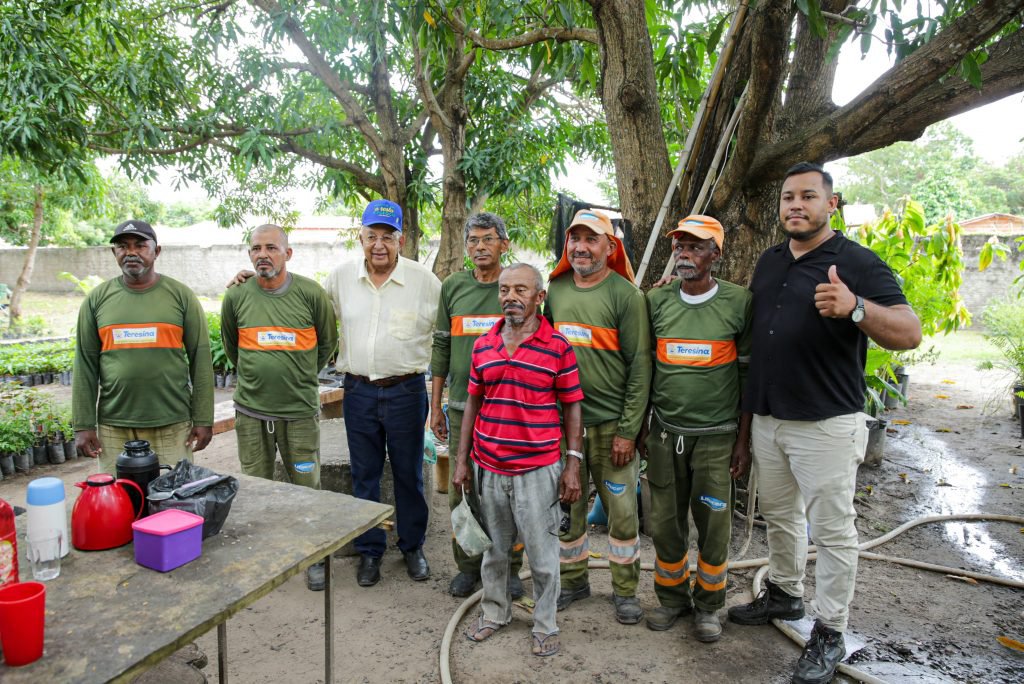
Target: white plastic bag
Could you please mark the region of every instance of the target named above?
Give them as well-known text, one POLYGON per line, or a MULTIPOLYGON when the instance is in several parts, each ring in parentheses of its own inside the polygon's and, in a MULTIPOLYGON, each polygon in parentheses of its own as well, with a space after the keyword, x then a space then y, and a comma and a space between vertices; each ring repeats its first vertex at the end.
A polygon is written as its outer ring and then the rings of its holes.
POLYGON ((462 501, 451 513, 451 523, 457 543, 468 555, 473 556, 481 555, 492 546, 492 542, 475 517, 468 503, 467 497, 463 497, 462 501))

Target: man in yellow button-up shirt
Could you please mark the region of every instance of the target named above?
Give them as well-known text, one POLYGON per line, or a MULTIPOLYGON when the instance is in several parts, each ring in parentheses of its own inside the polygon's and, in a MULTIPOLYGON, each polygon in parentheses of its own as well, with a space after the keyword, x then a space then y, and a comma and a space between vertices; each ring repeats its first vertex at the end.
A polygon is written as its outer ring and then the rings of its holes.
MULTIPOLYGON (((418 581, 428 579, 430 570, 422 551, 429 510, 423 491, 422 464, 428 401, 424 374, 428 367, 441 283, 427 267, 398 255, 404 240, 401 207, 387 200, 374 200, 364 210, 360 238, 365 258, 338 266, 328 277, 326 288, 336 310, 341 329, 337 369, 345 374, 344 411, 355 497, 378 502, 385 455, 391 463, 396 500, 398 543, 411 578, 418 581)), ((356 539, 356 548, 362 556, 356 577, 360 586, 372 586, 380 580, 380 560, 386 548, 386 532, 373 528, 356 539)))

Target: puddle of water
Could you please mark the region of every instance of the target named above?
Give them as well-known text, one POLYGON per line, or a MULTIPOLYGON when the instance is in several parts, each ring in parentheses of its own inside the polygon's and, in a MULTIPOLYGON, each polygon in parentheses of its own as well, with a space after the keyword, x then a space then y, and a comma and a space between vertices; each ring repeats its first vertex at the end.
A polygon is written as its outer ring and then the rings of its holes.
MULTIPOLYGON (((909 477, 921 479, 923 496, 916 506, 915 516, 985 513, 985 488, 990 486, 984 474, 964 461, 941 440, 915 426, 908 426, 897 439, 888 439, 887 446, 908 457, 927 472, 911 472, 909 477), (939 486, 940 481, 951 486, 939 486)), ((1011 562, 1002 543, 990 536, 981 522, 944 522, 944 532, 948 541, 978 563, 976 571, 1024 581, 1024 570, 1019 562, 1011 562)))

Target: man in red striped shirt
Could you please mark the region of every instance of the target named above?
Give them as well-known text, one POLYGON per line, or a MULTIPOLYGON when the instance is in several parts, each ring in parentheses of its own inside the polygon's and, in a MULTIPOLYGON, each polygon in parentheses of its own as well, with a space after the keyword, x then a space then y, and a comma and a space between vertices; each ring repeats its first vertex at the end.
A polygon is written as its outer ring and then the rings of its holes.
POLYGON ((483 641, 512 620, 509 580, 510 563, 509 550, 518 533, 530 558, 535 604, 531 653, 540 656, 554 655, 559 649, 556 609, 559 585, 558 501, 569 504, 580 498, 579 461, 582 457, 581 389, 573 347, 538 312, 546 294, 540 273, 531 265, 517 264, 505 268, 499 279, 499 298, 504 318, 474 344, 463 425, 474 427, 461 433, 453 485, 457 487, 475 486, 479 498, 481 521, 493 544, 484 554, 481 569, 483 588, 482 612, 465 633, 471 641, 483 641), (568 448, 564 470, 560 460, 559 441, 564 433, 568 448), (562 420, 557 409, 561 402, 562 420))

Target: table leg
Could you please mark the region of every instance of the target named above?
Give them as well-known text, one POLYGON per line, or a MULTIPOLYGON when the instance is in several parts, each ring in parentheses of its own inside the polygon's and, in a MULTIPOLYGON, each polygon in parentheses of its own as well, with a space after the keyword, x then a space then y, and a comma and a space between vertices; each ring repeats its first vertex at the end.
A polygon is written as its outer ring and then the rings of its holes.
POLYGON ((226 620, 217 625, 218 659, 218 675, 220 684, 227 684, 228 680, 227 663, 227 643, 226 620))
POLYGON ((334 640, 333 641, 334 622, 333 581, 333 554, 328 554, 325 560, 325 590, 324 594, 325 606, 325 684, 332 684, 333 678, 334 640))

